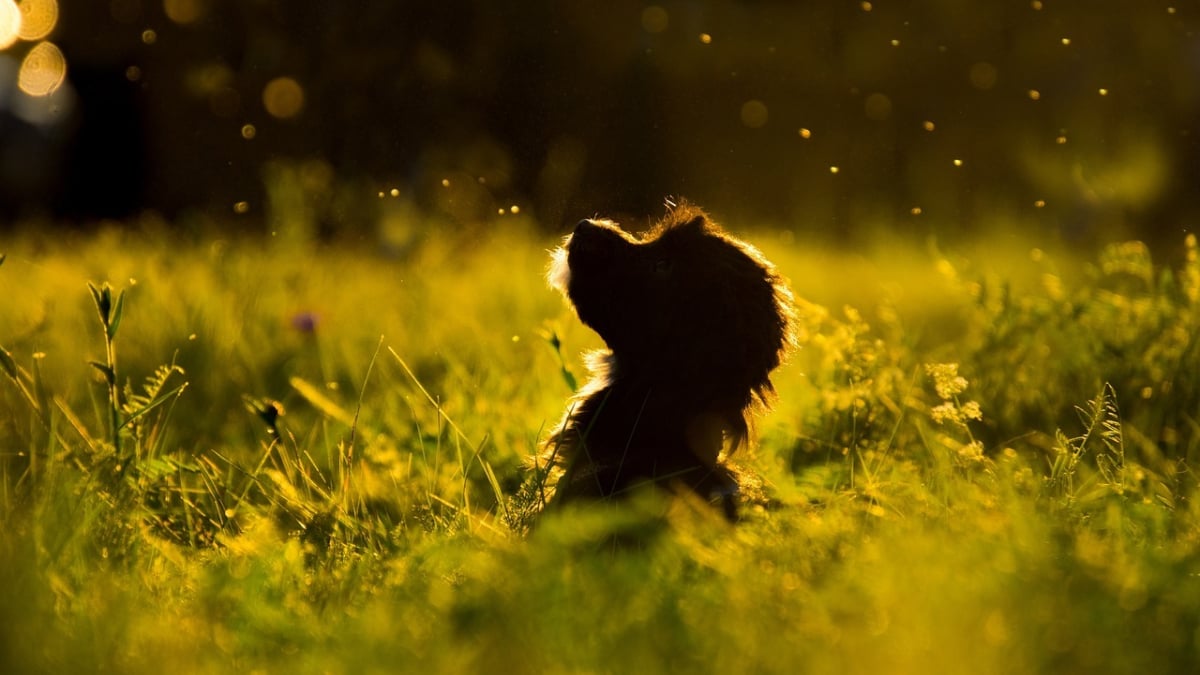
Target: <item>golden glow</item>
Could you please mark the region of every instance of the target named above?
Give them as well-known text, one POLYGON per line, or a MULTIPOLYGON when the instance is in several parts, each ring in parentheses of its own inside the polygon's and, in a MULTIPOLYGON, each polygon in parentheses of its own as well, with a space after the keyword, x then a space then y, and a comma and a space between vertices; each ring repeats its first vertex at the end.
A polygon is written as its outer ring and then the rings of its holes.
POLYGON ((891 39, 890 44, 894 47, 899 47, 901 43, 899 39, 891 39))
POLYGON ((830 166, 829 170, 831 174, 835 174, 839 173, 839 167, 837 166, 830 166))
POLYGON ((954 158, 953 163, 955 167, 959 167, 963 166, 964 163, 962 159, 955 159, 954 158))
POLYGON ((0 0, 0 49, 4 49, 13 44, 19 37, 22 27, 22 12, 12 0, 0 0))
POLYGON ((1031 3, 1031 7, 1036 11, 1040 11, 1043 7, 1043 3, 1039 0, 1033 0, 1031 3))
POLYGON ((262 98, 264 106, 269 114, 277 118, 284 119, 295 117, 302 110, 304 103, 304 91, 297 81, 289 77, 279 77, 268 82, 263 91, 262 98))
POLYGON ((18 87, 25 93, 31 96, 45 96, 51 94, 61 86, 66 74, 66 60, 60 49, 50 42, 41 42, 33 47, 22 61, 18 76, 18 87))
POLYGON ((1108 92, 1108 88, 1099 88, 1098 92, 1100 96, 1107 96, 1108 92))
POLYGON ((241 135, 244 139, 249 140, 253 139, 256 135, 256 127, 252 124, 245 124, 241 129, 241 135))
POLYGON ((665 9, 656 5, 650 5, 644 9, 641 15, 641 23, 644 30, 650 33, 661 33, 665 31, 669 24, 669 15, 665 9))
POLYGON ((240 214, 246 214, 249 210, 249 206, 248 202, 244 201, 238 201, 233 205, 233 209, 235 213, 240 214))
POLYGON ((712 36, 707 33, 701 33, 699 37, 700 42, 704 44, 711 44, 712 40, 712 36))
POLYGON ((1068 138, 1064 135, 1059 135, 1061 136, 1056 137, 1056 144, 1062 145, 1067 143, 1068 138))
POLYGON ((142 73, 141 68, 135 65, 132 65, 126 68, 125 75, 129 81, 134 82, 141 79, 142 73))
POLYGON ((1070 38, 1065 38, 1064 36, 1061 41, 1064 46, 1067 46, 1071 44, 1071 42, 1070 38))
POLYGON ((929 120, 923 121, 923 128, 928 132, 934 131, 936 127, 934 122, 929 120))
POLYGON ((164 11, 169 19, 178 24, 187 24, 192 23, 203 17, 206 8, 204 0, 163 0, 163 5, 164 11))
POLYGON ((1040 100, 1041 95, 1039 91, 1035 89, 1030 89, 1028 92, 1028 96, 1030 99, 1035 101, 1040 100))
POLYGON ((1044 200, 1039 199, 1034 202, 1034 206, 1039 209, 1045 207, 1046 203, 1044 200))
POLYGON ((752 99, 744 103, 741 108, 740 115, 742 123, 749 128, 761 128, 767 123, 768 117, 768 111, 767 107, 763 102, 756 99, 752 99))
POLYGON ((515 215, 520 213, 520 207, 517 205, 511 205, 509 209, 511 213, 515 215))
POLYGON ((798 134, 804 139, 810 139, 812 135, 811 129, 806 128, 800 128, 798 134))
POLYGON ((923 212, 922 211, 921 207, 913 207, 910 211, 911 215, 915 216, 919 215, 923 212))
POLYGON ((996 67, 989 63, 985 62, 978 62, 971 66, 968 77, 971 84, 976 88, 982 90, 986 90, 990 89, 995 85, 998 75, 996 67))
POLYGON ((860 8, 865 12, 870 12, 873 7, 872 3, 868 1, 864 1, 860 3, 860 8))
POLYGON ((31 41, 41 40, 49 35, 56 26, 59 15, 59 10, 57 0, 23 0, 19 7, 22 16, 19 37, 24 40, 31 41))
POLYGON ((151 29, 147 29, 142 32, 141 39, 144 44, 150 45, 154 44, 157 40, 157 35, 155 31, 151 29))

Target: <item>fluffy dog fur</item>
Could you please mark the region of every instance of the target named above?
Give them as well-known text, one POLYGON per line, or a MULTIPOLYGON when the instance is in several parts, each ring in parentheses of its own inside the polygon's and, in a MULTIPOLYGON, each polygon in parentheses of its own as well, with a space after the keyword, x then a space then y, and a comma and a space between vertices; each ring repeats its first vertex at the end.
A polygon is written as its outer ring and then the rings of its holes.
POLYGON ((639 484, 652 483, 673 491, 689 490, 720 507, 728 518, 736 520, 739 491, 739 474, 725 462, 725 456, 747 441, 753 412, 768 403, 774 391, 768 376, 780 363, 790 345, 791 295, 783 278, 755 248, 728 235, 697 208, 685 204, 672 208, 664 220, 639 239, 608 220, 582 220, 553 256, 547 279, 572 303, 581 321, 601 335, 609 349, 588 355, 591 379, 571 402, 562 422, 547 442, 547 451, 563 468, 551 505, 619 496, 639 484))

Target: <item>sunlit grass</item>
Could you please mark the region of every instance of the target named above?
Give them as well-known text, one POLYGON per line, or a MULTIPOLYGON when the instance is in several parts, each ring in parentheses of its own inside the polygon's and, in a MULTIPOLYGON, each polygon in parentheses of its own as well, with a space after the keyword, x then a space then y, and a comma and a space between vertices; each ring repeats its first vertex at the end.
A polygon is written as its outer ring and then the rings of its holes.
POLYGON ((1179 242, 1182 264, 1169 269, 1133 243, 1082 260, 1015 241, 943 248, 930 242, 839 250, 768 232, 751 237, 794 283, 802 347, 776 377, 780 400, 759 426, 760 446, 733 458, 762 478, 765 501, 732 528, 701 505, 644 497, 622 508, 572 511, 528 527, 542 496, 526 465, 571 393, 564 372, 583 377, 579 351, 600 345, 541 280, 547 249, 556 243, 511 218, 506 228, 468 235, 434 234, 397 250, 256 239, 188 238, 132 228, 61 240, 32 234, 5 241, 0 276, 0 569, 9 590, 0 610, 0 646, 5 672, 564 672, 1191 672, 1200 660, 1200 523, 1196 497, 1200 274, 1194 240, 1179 242))

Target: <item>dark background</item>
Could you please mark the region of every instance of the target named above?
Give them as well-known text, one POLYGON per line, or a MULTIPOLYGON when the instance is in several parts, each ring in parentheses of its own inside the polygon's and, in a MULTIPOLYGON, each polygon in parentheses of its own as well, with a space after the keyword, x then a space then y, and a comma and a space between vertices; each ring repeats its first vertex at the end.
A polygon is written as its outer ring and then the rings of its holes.
POLYGON ((77 226, 154 211, 181 227, 196 222, 263 231, 302 211, 325 236, 373 234, 384 210, 402 207, 434 222, 471 226, 510 216, 512 204, 549 229, 594 213, 643 218, 661 213, 664 196, 685 196, 728 218, 774 223, 837 240, 873 231, 983 235, 1000 227, 1045 232, 1069 241, 1131 236, 1177 242, 1200 218, 1200 4, 1189 1, 1060 2, 928 0, 920 2, 794 2, 770 1, 566 3, 545 1, 329 2, 270 0, 71 0, 62 2, 52 40, 67 57, 68 73, 52 117, 34 125, 17 113, 11 72, 32 44, 18 41, 0 54, 0 206, 5 228, 28 222, 77 226), (269 113, 263 90, 278 77, 291 78, 303 92, 303 106, 291 117, 269 113))

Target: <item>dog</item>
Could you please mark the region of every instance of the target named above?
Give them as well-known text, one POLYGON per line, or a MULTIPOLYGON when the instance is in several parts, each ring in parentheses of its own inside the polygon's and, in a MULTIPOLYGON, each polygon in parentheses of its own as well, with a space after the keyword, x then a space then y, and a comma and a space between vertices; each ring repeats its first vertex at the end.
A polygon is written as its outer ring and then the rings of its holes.
POLYGON ((562 420, 544 445, 548 462, 563 468, 547 508, 579 502, 616 499, 644 484, 655 485, 677 494, 689 491, 717 506, 730 521, 737 521, 741 487, 740 473, 726 462, 727 456, 750 439, 752 417, 771 402, 774 392, 770 377, 792 346, 792 295, 786 281, 756 248, 729 235, 697 207, 684 203, 669 208, 667 216, 640 238, 626 232, 611 220, 583 219, 552 255, 547 280, 568 299, 581 321, 599 334, 608 348, 586 356, 591 378, 572 400, 562 420))

